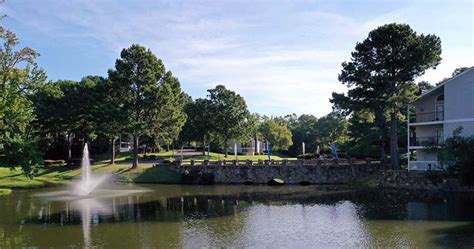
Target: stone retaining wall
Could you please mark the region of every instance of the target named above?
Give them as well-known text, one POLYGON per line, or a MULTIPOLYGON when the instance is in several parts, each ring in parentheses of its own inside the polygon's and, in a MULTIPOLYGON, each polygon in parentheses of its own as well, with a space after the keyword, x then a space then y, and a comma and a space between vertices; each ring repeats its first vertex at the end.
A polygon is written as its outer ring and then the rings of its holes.
POLYGON ((275 178, 281 179, 288 184, 298 184, 302 183, 313 184, 343 184, 347 183, 355 178, 366 176, 386 168, 381 162, 377 162, 365 161, 361 162, 349 161, 338 161, 299 160, 295 161, 260 161, 255 164, 251 162, 247 161, 242 165, 235 161, 229 164, 226 162, 219 162, 213 163, 205 162, 200 165, 179 165, 179 163, 172 165, 156 165, 159 167, 165 167, 182 175, 183 182, 199 184, 206 183, 233 184, 251 183, 258 184, 265 184, 275 178))
POLYGON ((406 170, 387 170, 380 173, 379 186, 383 188, 403 189, 412 190, 446 191, 447 192, 473 192, 474 188, 467 187, 461 185, 459 179, 448 179, 444 177, 440 174, 437 175, 434 173, 430 175, 412 171, 410 172, 406 170))

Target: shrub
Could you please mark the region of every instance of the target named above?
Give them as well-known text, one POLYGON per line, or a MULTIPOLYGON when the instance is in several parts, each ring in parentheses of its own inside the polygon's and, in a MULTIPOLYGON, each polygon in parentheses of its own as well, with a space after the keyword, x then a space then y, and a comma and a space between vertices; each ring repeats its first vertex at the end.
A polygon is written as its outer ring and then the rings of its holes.
POLYGON ((442 182, 443 178, 442 174, 439 172, 431 170, 429 170, 425 172, 425 176, 434 184, 437 185, 442 182))
POLYGON ((299 155, 298 154, 297 159, 312 159, 319 158, 320 155, 315 153, 308 153, 304 155, 299 155))
POLYGON ((147 160, 157 160, 159 157, 157 155, 151 154, 149 155, 144 155, 143 154, 142 159, 147 160))
POLYGON ((165 164, 170 164, 174 162, 176 160, 173 158, 166 158, 168 159, 164 159, 163 162, 165 164))
POLYGON ((460 135, 462 131, 462 127, 458 127, 453 133, 453 136, 445 140, 444 144, 438 147, 434 147, 430 149, 437 155, 439 161, 448 174, 454 174, 459 175, 461 180, 464 185, 474 186, 474 136, 464 137, 460 135))
POLYGON ((61 166, 65 165, 65 160, 44 160, 44 166, 47 167, 57 166, 61 166))

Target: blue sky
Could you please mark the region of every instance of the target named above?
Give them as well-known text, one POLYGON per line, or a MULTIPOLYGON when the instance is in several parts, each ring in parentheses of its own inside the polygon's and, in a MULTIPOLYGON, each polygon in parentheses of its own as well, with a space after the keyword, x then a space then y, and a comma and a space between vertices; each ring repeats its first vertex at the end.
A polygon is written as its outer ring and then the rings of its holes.
POLYGON ((441 65, 435 70, 430 70, 418 80, 438 81, 449 76, 456 67, 474 65, 474 5, 472 0, 444 1, 425 0, 421 1, 297 1, 235 1, 225 0, 219 1, 93 0, 72 0, 64 1, 40 0, 8 0, 0 8, 8 17, 3 23, 18 34, 22 45, 31 47, 41 53, 38 63, 47 71, 50 80, 65 79, 78 80, 86 75, 106 75, 107 69, 112 68, 121 50, 136 42, 151 49, 180 80, 183 89, 195 98, 206 96, 206 90, 222 83, 246 98, 250 111, 270 115, 298 114, 307 113, 321 116, 331 111, 330 96, 333 91, 342 92, 347 89, 337 80, 341 62, 348 60, 357 41, 362 41, 372 29, 390 22, 407 23, 419 33, 432 33, 441 37, 443 49, 441 65))

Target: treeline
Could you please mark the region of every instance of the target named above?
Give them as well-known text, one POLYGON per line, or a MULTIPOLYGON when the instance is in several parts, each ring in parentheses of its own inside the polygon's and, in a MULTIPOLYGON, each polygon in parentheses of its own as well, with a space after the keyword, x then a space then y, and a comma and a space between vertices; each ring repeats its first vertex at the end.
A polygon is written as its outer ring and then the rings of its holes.
POLYGON ((0 166, 21 166, 26 174, 33 175, 37 166, 42 164, 44 159, 63 159, 70 160, 79 157, 84 143, 90 143, 94 153, 110 152, 110 159, 113 164, 119 139, 133 141, 133 167, 137 167, 139 150, 159 150, 170 146, 179 147, 190 145, 227 154, 232 142, 237 141, 244 143, 260 140, 270 141, 271 150, 294 156, 300 155, 305 142, 306 153, 313 154, 317 152, 331 154, 330 145, 335 142, 341 154, 347 157, 375 157, 386 158, 389 150, 393 167, 399 168, 400 148, 406 146, 406 105, 431 86, 425 82, 415 85, 414 79, 440 63, 441 40, 433 35, 417 34, 406 24, 388 24, 371 31, 367 39, 357 44, 349 62, 343 62, 339 80, 348 86, 348 92, 343 94, 334 93, 330 101, 334 104, 334 111, 320 118, 306 114, 298 116, 294 114, 280 117, 268 117, 250 113, 243 97, 221 85, 209 90, 206 98, 193 99, 182 91, 179 81, 150 50, 138 45, 123 49, 113 68, 108 71, 107 77, 87 76, 79 81, 60 80, 55 82, 47 81, 46 73, 34 62, 40 54, 29 48, 18 48, 18 37, 11 31, 0 26, 1 44, 0 55, 0 166))
POLYGON ((17 48, 18 40, 15 34, 9 30, 1 28, 3 46, 0 52, 1 58, 1 110, 0 162, 2 166, 21 166, 27 175, 35 174, 36 166, 42 165, 44 159, 63 159, 70 162, 80 158, 83 146, 88 142, 91 146, 91 151, 96 154, 110 152, 110 163, 113 164, 119 141, 133 141, 133 167, 137 167, 140 150, 159 150, 171 147, 191 146, 207 148, 227 154, 232 142, 269 141, 272 151, 280 152, 295 156, 301 153, 301 143, 306 141, 308 152, 316 149, 316 145, 327 146, 334 141, 343 142, 347 125, 344 116, 335 112, 319 119, 310 115, 278 117, 271 118, 250 113, 243 97, 221 85, 209 90, 207 97, 194 100, 182 91, 178 80, 150 50, 138 45, 123 49, 113 68, 108 71, 108 77, 96 76, 86 76, 79 81, 64 80, 47 81, 46 73, 34 62, 40 54, 29 48, 17 48))

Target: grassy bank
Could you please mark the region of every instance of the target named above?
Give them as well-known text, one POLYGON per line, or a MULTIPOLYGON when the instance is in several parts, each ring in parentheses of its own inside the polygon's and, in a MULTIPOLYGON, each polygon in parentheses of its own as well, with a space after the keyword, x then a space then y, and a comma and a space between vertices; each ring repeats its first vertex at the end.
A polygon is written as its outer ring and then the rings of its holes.
POLYGON ((12 193, 12 190, 10 189, 0 189, 0 196, 4 195, 8 195, 12 193))
MULTIPOLYGON (((224 160, 231 161, 236 159, 235 155, 231 155, 229 154, 227 158, 226 158, 224 154, 216 153, 210 153, 209 157, 207 154, 204 156, 196 156, 188 158, 183 158, 183 163, 185 164, 189 164, 191 160, 193 160, 198 163, 200 163, 205 160, 217 161, 218 160, 224 160)), ((237 159, 241 161, 248 160, 258 161, 259 160, 268 160, 268 156, 266 155, 239 155, 238 154, 237 159)), ((290 160, 296 160, 296 158, 292 158, 276 155, 271 155, 271 159, 274 160, 281 160, 285 159, 290 160)), ((180 159, 181 157, 177 156, 179 157, 175 157, 175 158, 180 159)))
MULTIPOLYGON (((40 188, 57 185, 66 184, 71 181, 80 177, 81 171, 79 168, 72 168, 64 166, 47 169, 41 169, 36 177, 30 178, 24 176, 19 168, 15 168, 11 169, 7 168, 0 168, 0 188, 17 189, 21 189, 40 188)), ((152 168, 148 165, 142 165, 135 169, 131 170, 129 164, 118 164, 114 165, 102 164, 97 164, 92 166, 93 173, 100 173, 113 174, 116 181, 123 182, 163 183, 172 182, 170 179, 176 178, 176 176, 171 176, 169 172, 162 172, 164 169, 156 168, 152 168)))
MULTIPOLYGON (((131 170, 131 153, 122 153, 118 155, 115 165, 109 165, 109 160, 105 154, 94 158, 95 162, 92 166, 93 172, 102 173, 113 174, 118 182, 155 183, 173 183, 179 180, 180 175, 159 167, 153 168, 152 165, 164 159, 180 159, 182 156, 176 156, 177 152, 170 151, 159 153, 148 153, 146 158, 153 157, 153 160, 149 159, 144 159, 140 161, 141 165, 136 169, 131 170)), ((40 188, 57 185, 66 184, 79 177, 81 173, 80 167, 56 166, 52 166, 48 168, 42 168, 35 177, 29 178, 23 175, 20 168, 10 168, 0 167, 0 189, 21 189, 40 188)), ((254 156, 238 156, 238 160, 265 160, 269 158, 265 155, 258 155, 254 156)), ((226 159, 223 154, 211 153, 210 160, 216 160, 221 159, 232 160, 236 159, 233 155, 229 155, 226 159)), ((200 162, 209 158, 206 156, 193 156, 184 158, 184 164, 188 163, 192 160, 200 162)), ((272 156, 273 160, 292 159, 278 156, 272 156)), ((142 159, 145 156, 141 155, 142 159)))

